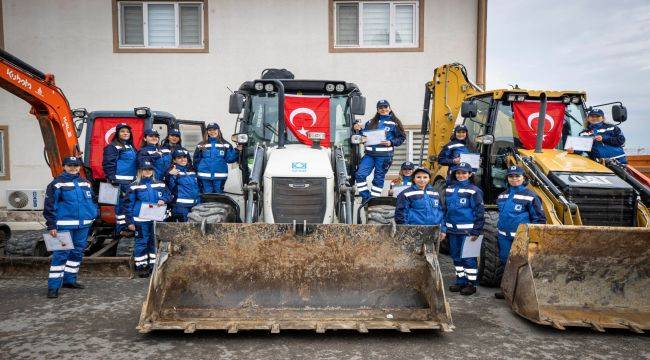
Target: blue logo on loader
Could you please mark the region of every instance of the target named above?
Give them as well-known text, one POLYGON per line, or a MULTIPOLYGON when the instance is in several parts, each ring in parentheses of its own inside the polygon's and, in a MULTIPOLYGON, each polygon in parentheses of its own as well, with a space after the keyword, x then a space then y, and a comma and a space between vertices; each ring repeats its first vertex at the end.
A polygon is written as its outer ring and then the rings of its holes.
POLYGON ((291 171, 294 172, 306 172, 307 164, 304 162, 292 162, 291 167, 291 171))

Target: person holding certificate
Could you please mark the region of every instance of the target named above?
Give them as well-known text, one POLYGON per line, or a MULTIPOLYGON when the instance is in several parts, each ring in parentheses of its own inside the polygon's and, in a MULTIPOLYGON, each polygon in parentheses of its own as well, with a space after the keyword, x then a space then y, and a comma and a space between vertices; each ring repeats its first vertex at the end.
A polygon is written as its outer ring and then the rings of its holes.
POLYGON ((385 176, 392 163, 394 148, 401 145, 405 139, 405 133, 401 122, 390 108, 390 103, 386 100, 379 100, 377 103, 377 112, 373 118, 367 122, 363 128, 360 123, 356 123, 353 127, 355 131, 359 131, 366 137, 365 150, 365 154, 362 158, 355 176, 356 186, 364 203, 372 197, 378 197, 382 194, 385 176), (374 175, 371 188, 367 183, 367 178, 374 169, 374 175))
POLYGON ((462 296, 475 294, 478 283, 478 265, 476 257, 462 258, 462 251, 465 241, 477 241, 483 230, 484 222, 484 215, 483 192, 469 180, 473 173, 471 165, 461 162, 451 168, 450 176, 453 180, 445 190, 445 227, 442 231, 441 238, 447 237, 450 249, 450 253, 456 270, 456 282, 448 288, 452 292, 460 292, 462 296))
MULTIPOLYGON (((479 155, 477 154, 471 154, 474 152, 470 148, 468 136, 468 128, 463 124, 455 126, 449 142, 444 146, 438 156, 438 163, 441 165, 448 166, 450 170, 454 166, 462 162, 469 162, 468 159, 462 159, 462 157, 466 157, 469 155, 479 155)), ((474 164, 472 168, 474 172, 478 169, 478 164, 474 164)))
MULTIPOLYGON (((627 164, 626 154, 623 149, 625 142, 625 138, 620 128, 616 125, 606 124, 603 110, 599 109, 593 109, 588 112, 587 120, 588 124, 586 129, 580 132, 579 136, 586 136, 593 137, 593 142, 589 157, 593 159, 615 159, 622 164, 627 164)), ((567 148, 568 153, 582 153, 571 148, 567 148)))
POLYGON ((156 180, 154 176, 155 165, 148 161, 144 161, 140 166, 135 180, 129 188, 123 202, 123 212, 126 217, 126 222, 129 230, 135 231, 135 242, 133 250, 133 255, 138 276, 142 278, 149 277, 156 259, 156 245, 153 230, 153 222, 150 218, 144 217, 141 213, 155 207, 162 208, 163 212, 166 205, 170 200, 171 196, 164 183, 156 180))
POLYGON ((81 158, 74 157, 66 157, 63 161, 64 172, 53 180, 47 187, 43 213, 49 235, 55 238, 62 236, 64 232, 68 232, 75 248, 68 250, 55 250, 52 255, 48 281, 47 298, 57 298, 60 287, 81 289, 85 287, 77 282, 77 276, 87 242, 88 234, 90 227, 99 213, 97 204, 95 202, 91 184, 79 174, 82 163, 81 158))
POLYGON ((407 161, 402 164, 400 168, 399 177, 391 181, 389 191, 389 196, 398 196, 400 191, 405 189, 412 185, 412 176, 415 166, 413 162, 407 161))
MULTIPOLYGON (((527 181, 524 176, 523 168, 513 165, 507 169, 508 189, 499 195, 496 202, 499 210, 499 216, 497 226, 498 253, 500 261, 500 266, 505 266, 507 262, 512 243, 519 225, 531 223, 538 224, 546 224, 546 218, 541 205, 541 200, 537 194, 531 190, 527 188, 527 181)), ((505 297, 501 291, 494 294, 496 298, 502 299, 505 297)))

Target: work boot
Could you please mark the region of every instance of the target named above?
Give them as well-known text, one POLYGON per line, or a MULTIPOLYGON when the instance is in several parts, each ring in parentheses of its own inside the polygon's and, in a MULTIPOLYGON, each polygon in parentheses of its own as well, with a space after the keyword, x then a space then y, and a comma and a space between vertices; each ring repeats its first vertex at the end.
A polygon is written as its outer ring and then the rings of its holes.
POLYGON ((62 287, 67 288, 80 289, 84 289, 85 287, 85 286, 77 282, 73 283, 64 283, 62 286, 62 287))
POLYGON ((461 290, 462 286, 461 285, 453 284, 455 285, 450 285, 449 287, 449 291, 454 292, 459 292, 461 290))
POLYGON ((150 273, 148 268, 146 267, 138 269, 137 268, 136 272, 138 276, 138 277, 142 278, 146 278, 150 277, 150 273))
POLYGON ((497 299, 505 299, 504 293, 500 291, 495 293, 494 292, 494 297, 497 299))
POLYGON ((58 298, 58 291, 60 290, 52 288, 48 288, 47 297, 48 298, 58 298))
POLYGON ((460 290, 460 294, 466 296, 476 293, 476 288, 474 285, 470 284, 463 286, 460 290))

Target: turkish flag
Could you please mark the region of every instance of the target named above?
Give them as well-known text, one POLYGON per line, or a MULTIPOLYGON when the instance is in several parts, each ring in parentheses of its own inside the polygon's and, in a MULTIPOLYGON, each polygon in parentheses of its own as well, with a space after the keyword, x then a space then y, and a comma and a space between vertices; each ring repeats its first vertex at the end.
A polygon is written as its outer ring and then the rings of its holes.
MULTIPOLYGON (((523 101, 521 102, 513 102, 513 108, 516 131, 522 144, 525 149, 535 149, 537 126, 539 119, 540 102, 536 101, 523 101)), ((565 113, 565 104, 558 102, 548 102, 544 126, 544 135, 542 144, 542 148, 549 149, 555 148, 561 139, 565 113)))
POLYGON ((122 117, 98 117, 93 120, 91 136, 89 148, 85 150, 90 152, 90 166, 93 178, 96 180, 103 180, 105 177, 102 166, 103 152, 106 145, 111 142, 115 135, 115 126, 120 123, 126 123, 132 127, 132 134, 136 148, 138 149, 143 137, 144 125, 144 119, 135 117, 130 118, 122 117))
POLYGON ((330 98, 319 96, 305 96, 285 95, 284 109, 286 126, 297 139, 302 143, 310 146, 312 142, 308 137, 308 132, 321 132, 325 134, 325 139, 320 142, 325 147, 329 146, 330 140, 330 98))

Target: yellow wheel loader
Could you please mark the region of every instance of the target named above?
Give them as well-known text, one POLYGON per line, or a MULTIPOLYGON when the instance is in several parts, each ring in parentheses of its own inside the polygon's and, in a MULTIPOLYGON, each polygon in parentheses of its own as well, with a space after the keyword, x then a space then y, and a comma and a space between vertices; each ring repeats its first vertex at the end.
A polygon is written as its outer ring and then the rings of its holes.
MULTIPOLYGON (((469 147, 482 157, 474 180, 484 191, 487 208, 484 239, 479 262, 479 278, 481 285, 501 286, 508 302, 516 313, 534 322, 562 329, 568 326, 587 326, 602 331, 606 328, 627 328, 639 333, 650 328, 650 214, 642 200, 648 193, 648 187, 626 175, 618 163, 607 160, 594 160, 562 150, 567 140, 584 129, 587 109, 585 93, 576 91, 544 91, 515 88, 483 91, 469 81, 464 66, 460 64, 449 64, 436 68, 432 81, 426 83, 422 131, 429 140, 426 156, 421 151, 421 161, 433 171, 435 186, 443 195, 448 167, 438 165, 436 158, 443 146, 447 143, 455 125, 462 123, 468 127, 469 147), (496 197, 507 188, 506 168, 514 164, 523 168, 529 181, 528 187, 540 197, 547 220, 547 225, 520 225, 514 239, 507 264, 499 263, 496 225, 498 220, 496 197), (559 137, 554 145, 546 144, 553 135, 559 137), (532 109, 530 113, 523 113, 523 108, 532 109)), ((617 102, 612 108, 612 120, 620 123, 626 119, 626 108, 617 102)))
POLYGON ((355 114, 364 114, 365 102, 357 85, 341 81, 299 80, 288 78, 286 70, 268 72, 260 79, 243 83, 230 99, 230 112, 238 115, 237 131, 232 140, 244 146, 239 158, 242 196, 208 194, 189 216, 193 223, 156 223, 159 252, 138 327, 141 332, 166 329, 193 332, 200 329, 221 329, 233 333, 243 330, 265 330, 274 333, 287 329, 307 329, 321 333, 331 329, 352 329, 363 333, 373 329, 394 329, 405 332, 415 329, 438 329, 450 332, 453 328, 436 253, 437 227, 355 224, 353 205, 354 188, 349 181, 360 159, 360 136, 351 134, 355 114))

